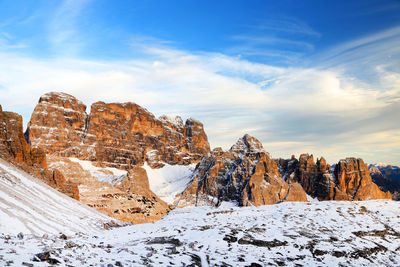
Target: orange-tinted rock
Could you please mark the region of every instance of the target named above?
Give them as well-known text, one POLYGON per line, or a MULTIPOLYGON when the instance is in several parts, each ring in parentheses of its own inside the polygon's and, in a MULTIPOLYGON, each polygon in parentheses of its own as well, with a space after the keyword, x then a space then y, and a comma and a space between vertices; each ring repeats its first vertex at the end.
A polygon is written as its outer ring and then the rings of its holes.
POLYGON ((26 135, 33 147, 41 147, 51 156, 50 164, 62 172, 67 181, 83 189, 79 194, 81 201, 115 218, 128 222, 149 222, 159 219, 167 213, 169 209, 168 205, 151 192, 146 172, 141 166, 146 162, 153 168, 162 167, 165 163, 186 165, 200 161, 203 155, 210 150, 208 141, 202 124, 196 120, 188 119, 185 125, 180 117, 171 118, 163 115, 158 119, 145 109, 134 103, 111 103, 97 102, 92 105, 90 115, 86 114, 86 106, 74 97, 63 93, 48 93, 41 97, 32 115, 26 135), (82 170, 77 163, 70 161, 69 157, 90 161, 96 166, 107 172, 106 166, 128 171, 127 175, 118 178, 116 182, 104 187, 100 181, 88 171, 78 174, 82 170), (58 161, 65 164, 57 165, 58 161))
POLYGON ((55 94, 49 93, 40 97, 39 102, 33 112, 27 129, 26 136, 33 147, 40 147, 44 149, 47 154, 55 153, 68 156, 79 152, 73 150, 81 144, 84 137, 85 130, 86 106, 81 102, 68 94, 60 93, 55 94))
POLYGON ((197 166, 195 170, 190 184, 181 196, 178 206, 184 206, 189 204, 202 205, 218 205, 223 201, 231 201, 235 202, 240 206, 273 204, 283 201, 307 201, 306 195, 303 189, 297 183, 289 184, 281 178, 277 168, 277 164, 271 159, 258 140, 248 135, 244 135, 236 144, 232 146, 230 150, 225 152, 218 148, 207 154, 197 166))
POLYGON ((23 130, 22 117, 16 113, 8 112, 3 112, 1 108, 0 113, 0 157, 5 159, 15 164, 19 167, 31 174, 41 179, 54 188, 74 198, 78 199, 79 197, 78 186, 67 183, 60 171, 47 169, 47 159, 44 150, 40 148, 32 148, 25 140, 23 130))
POLYGON ((358 200, 381 199, 391 199, 391 195, 390 192, 382 192, 375 183, 373 183, 367 166, 362 159, 351 158, 347 158, 344 160, 340 160, 335 167, 334 173, 337 179, 337 184, 338 192, 336 197, 335 195, 335 199, 339 200, 343 199, 358 200))
POLYGON ((86 106, 74 97, 63 93, 48 93, 41 97, 34 111, 26 133, 31 144, 35 147, 42 147, 47 153, 68 157, 72 156, 85 160, 97 161, 101 165, 114 167, 122 169, 129 169, 134 165, 143 165, 146 160, 151 167, 162 167, 164 163, 173 164, 189 164, 197 162, 210 150, 209 144, 202 123, 189 118, 184 125, 180 117, 172 118, 163 116, 158 119, 145 109, 134 103, 111 103, 97 102, 92 105, 90 115, 85 114, 86 106))
POLYGON ((79 186, 79 197, 80 201, 110 216, 122 221, 130 223, 144 223, 153 222, 160 219, 168 213, 170 209, 168 205, 157 196, 150 190, 146 172, 142 167, 134 166, 123 175, 115 176, 109 168, 97 168, 95 174, 90 170, 94 167, 84 168, 88 164, 92 164, 92 162, 84 161, 79 161, 73 158, 60 157, 54 156, 49 156, 49 165, 61 171, 68 182, 79 186), (113 177, 107 181, 100 181, 98 175, 113 177))
POLYGON ((390 193, 385 193, 380 190, 377 185, 373 183, 367 167, 361 159, 349 158, 345 160, 340 160, 333 172, 324 158, 318 159, 316 164, 312 155, 306 154, 301 154, 298 160, 292 157, 291 160, 278 159, 279 169, 285 179, 292 181, 298 181, 309 195, 320 200, 355 200, 382 199, 391 198, 390 193))

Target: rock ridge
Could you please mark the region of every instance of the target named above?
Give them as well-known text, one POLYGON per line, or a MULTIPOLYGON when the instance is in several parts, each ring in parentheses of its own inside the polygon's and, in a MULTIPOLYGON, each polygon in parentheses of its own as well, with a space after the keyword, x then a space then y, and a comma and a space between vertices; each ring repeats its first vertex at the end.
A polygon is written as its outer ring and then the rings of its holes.
POLYGON ((296 182, 287 182, 282 179, 275 163, 265 151, 260 142, 255 138, 249 135, 244 135, 228 151, 224 151, 220 148, 216 148, 204 156, 201 162, 196 166, 190 183, 186 189, 181 195, 178 203, 178 207, 182 207, 188 205, 211 205, 218 206, 224 201, 236 202, 238 206, 243 206, 272 204, 284 201, 307 201, 306 194, 300 185, 296 182))
POLYGON ((111 103, 97 102, 92 104, 90 113, 86 114, 86 106, 79 100, 69 94, 52 92, 41 96, 33 113, 25 135, 28 141, 35 147, 42 147, 46 153, 67 157, 75 157, 85 160, 95 161, 102 165, 124 169, 128 169, 133 165, 141 166, 146 162, 153 168, 162 167, 164 163, 188 165, 200 161, 203 155, 211 150, 202 123, 189 117, 184 124, 180 117, 170 118, 164 115, 158 119, 145 109, 134 103, 111 103))
POLYGON ((55 169, 47 167, 47 158, 45 152, 40 148, 33 148, 26 142, 23 131, 22 116, 16 113, 3 111, 0 105, 0 157, 12 163, 27 172, 39 178, 57 190, 75 199, 79 199, 79 191, 77 186, 67 182, 62 173, 55 169))
POLYGON ((315 163, 313 155, 305 154, 301 154, 298 160, 293 156, 289 160, 281 159, 274 160, 278 163, 280 173, 286 180, 299 182, 307 193, 311 196, 320 200, 358 200, 381 199, 391 199, 390 193, 381 191, 377 185, 372 180, 367 166, 362 159, 351 157, 341 160, 332 168, 322 156, 315 163))

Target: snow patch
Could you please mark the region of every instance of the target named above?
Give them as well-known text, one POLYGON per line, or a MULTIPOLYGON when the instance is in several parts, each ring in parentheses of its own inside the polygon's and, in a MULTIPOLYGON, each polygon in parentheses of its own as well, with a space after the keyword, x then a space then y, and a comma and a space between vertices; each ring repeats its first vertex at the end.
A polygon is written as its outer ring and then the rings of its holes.
POLYGON ((152 169, 147 163, 143 166, 147 173, 149 181, 150 189, 163 200, 168 203, 173 204, 176 199, 176 195, 183 192, 189 182, 196 165, 197 164, 186 165, 173 165, 165 164, 162 168, 156 169, 152 169))
POLYGON ((83 169, 90 172, 91 176, 95 177, 96 178, 100 181, 104 183, 105 182, 109 183, 113 185, 125 178, 127 174, 127 171, 118 169, 117 168, 107 167, 98 167, 94 165, 93 166, 93 162, 70 157, 69 160, 76 163, 79 163, 83 169))

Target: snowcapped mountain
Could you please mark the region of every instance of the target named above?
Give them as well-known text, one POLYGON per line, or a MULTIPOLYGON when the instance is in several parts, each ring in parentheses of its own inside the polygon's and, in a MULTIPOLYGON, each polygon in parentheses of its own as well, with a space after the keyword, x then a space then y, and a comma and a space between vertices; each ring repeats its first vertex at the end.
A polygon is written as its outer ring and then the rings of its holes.
POLYGON ((9 234, 18 234, 18 233, 39 235, 48 234, 57 234, 61 232, 65 234, 71 234, 79 232, 85 232, 103 229, 105 224, 110 223, 113 219, 55 190, 36 178, 17 168, 4 160, 0 159, 0 233, 9 234))
POLYGON ((35 264, 32 260, 36 254, 48 252, 51 259, 64 265, 77 266, 157 266, 338 266, 396 266, 400 261, 400 224, 399 217, 400 203, 389 200, 375 200, 362 202, 336 201, 315 201, 310 203, 290 202, 258 207, 235 207, 223 202, 219 208, 198 207, 175 209, 161 220, 154 223, 127 226, 101 232, 95 235, 81 234, 66 240, 52 237, 44 238, 20 238, 13 236, 7 238, 0 236, 0 266, 11 261, 17 266, 35 264))

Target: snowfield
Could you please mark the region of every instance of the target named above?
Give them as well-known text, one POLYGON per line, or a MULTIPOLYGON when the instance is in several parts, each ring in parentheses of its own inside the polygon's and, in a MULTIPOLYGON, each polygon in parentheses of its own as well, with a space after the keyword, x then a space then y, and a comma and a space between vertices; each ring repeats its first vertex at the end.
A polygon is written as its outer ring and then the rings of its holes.
MULTIPOLYGON (((98 231, 105 228, 103 225, 115 220, 57 191, 30 175, 1 159, 0 160, 0 234, 13 234, 15 235, 19 233, 36 235, 51 234, 57 234, 61 232, 65 234, 72 234, 78 232, 83 232, 98 231)), ((2 250, 0 245, 0 255, 2 250)))
POLYGON ((174 165, 164 164, 163 168, 156 169, 152 169, 146 162, 143 167, 146 170, 149 181, 150 188, 156 195, 169 204, 174 204, 177 200, 177 195, 181 193, 185 190, 187 185, 190 181, 192 175, 195 168, 196 164, 186 165, 174 165))
POLYGON ((37 237, 29 236, 21 237, 4 235, 0 235, 0 265, 12 264, 16 266, 34 264, 34 266, 48 266, 49 262, 37 262, 31 261, 37 253, 50 252, 50 259, 63 265, 80 266, 106 266, 110 264, 116 266, 236 266, 400 266, 400 202, 385 200, 357 202, 332 201, 303 203, 290 202, 258 207, 234 207, 225 203, 220 208, 199 207, 176 209, 156 223, 126 226, 92 234, 80 234, 69 236, 67 240, 54 236, 37 237))

